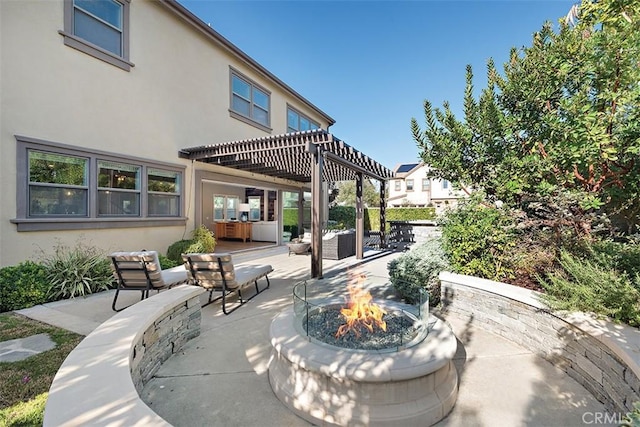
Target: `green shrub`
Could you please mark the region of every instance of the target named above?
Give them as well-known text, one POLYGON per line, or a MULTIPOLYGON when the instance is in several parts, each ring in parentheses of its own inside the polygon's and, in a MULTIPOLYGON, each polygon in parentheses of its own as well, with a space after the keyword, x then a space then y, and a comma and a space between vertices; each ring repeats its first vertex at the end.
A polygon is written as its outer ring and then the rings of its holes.
POLYGON ((159 262, 162 270, 167 269, 175 267, 182 264, 182 260, 178 261, 176 261, 172 260, 165 256, 161 254, 158 254, 158 256, 159 262))
POLYGON ((455 272, 494 280, 505 280, 513 276, 513 267, 510 253, 516 242, 516 235, 513 220, 505 211, 485 206, 481 201, 473 199, 466 203, 460 205, 454 210, 447 212, 442 222, 443 248, 451 265, 455 272))
POLYGON ((47 278, 50 284, 49 297, 53 300, 72 298, 102 291, 112 288, 115 284, 109 260, 105 253, 97 248, 79 243, 73 248, 58 244, 54 249, 54 254, 44 257, 42 264, 46 270, 47 278))
POLYGON ((632 278, 640 274, 640 244, 634 243, 624 243, 605 240, 607 241, 597 241, 592 244, 589 249, 596 261, 604 268, 614 268, 619 271, 627 274, 627 276, 632 278))
MULTIPOLYGON (((542 296, 551 308, 563 310, 593 312, 628 324, 635 327, 640 326, 640 292, 634 285, 628 276, 613 269, 604 268, 592 260, 581 259, 564 250, 560 253, 560 263, 562 269, 548 274, 546 278, 541 278, 540 281, 546 291, 542 296)), ((640 276, 634 277, 636 287, 640 282, 640 276)))
POLYGON ((419 207, 397 207, 395 208, 389 208, 385 210, 386 221, 405 221, 428 220, 434 220, 436 217, 435 208, 431 207, 427 207, 423 208, 419 207))
POLYGON ((449 268, 449 266, 442 248, 440 239, 434 238, 414 247, 414 248, 388 263, 388 269, 391 282, 398 293, 406 302, 411 304, 417 302, 419 289, 424 288, 430 293, 430 305, 437 305, 440 301, 440 284, 438 276, 440 272, 449 268))
POLYGON ((342 224, 344 229, 348 229, 355 228, 356 215, 355 214, 355 208, 351 206, 334 206, 329 209, 329 220, 334 221, 338 224, 342 224))
POLYGON ((200 250, 194 251, 200 253, 212 253, 215 249, 216 241, 211 231, 203 225, 198 226, 192 233, 192 240, 194 240, 198 246, 200 250))
POLYGON ((196 252, 189 249, 197 243, 193 240, 189 239, 190 240, 180 240, 175 242, 168 247, 167 252, 167 258, 174 262, 182 262, 181 254, 186 253, 191 253, 196 252))
POLYGON ((46 270, 42 265, 30 261, 26 261, 15 266, 10 266, 0 269, 0 312, 3 312, 21 309, 44 303, 48 301, 48 294, 50 286, 46 276, 46 270))
POLYGON ((180 240, 171 244, 167 250, 167 258, 172 261, 179 263, 182 263, 181 255, 184 253, 209 253, 214 252, 216 243, 216 241, 210 230, 202 225, 192 231, 192 239, 180 240))
POLYGON ((627 413, 621 421, 620 427, 640 427, 640 402, 634 402, 633 404, 634 410, 628 413, 627 413))

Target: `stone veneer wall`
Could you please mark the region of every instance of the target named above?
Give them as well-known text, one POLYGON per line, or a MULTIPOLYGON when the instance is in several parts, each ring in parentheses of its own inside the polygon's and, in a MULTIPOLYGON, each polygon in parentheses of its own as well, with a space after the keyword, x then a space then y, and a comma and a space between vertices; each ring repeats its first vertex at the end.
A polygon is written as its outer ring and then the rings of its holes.
POLYGON ((131 356, 131 374, 136 390, 140 393, 147 382, 170 356, 179 351, 186 342, 200 335, 201 313, 201 306, 199 294, 174 307, 153 322, 142 335, 140 340, 134 344, 131 356))
POLYGON ((118 313, 103 323, 80 342, 78 346, 69 353, 53 380, 45 407, 43 426, 48 427, 89 425, 93 427, 121 425, 125 426, 166 427, 170 425, 153 411, 140 399, 139 391, 166 359, 176 352, 190 339, 199 335, 201 321, 200 308, 200 295, 206 291, 198 286, 180 285, 139 302, 118 313))
POLYGON ((506 338, 541 356, 571 376, 604 404, 608 411, 623 413, 633 410, 633 403, 640 400, 640 356, 638 352, 640 341, 640 333, 637 329, 622 325, 616 325, 579 313, 553 313, 539 300, 539 293, 510 285, 472 277, 444 272, 440 274, 442 288, 442 313, 454 313, 473 322, 490 331, 506 338))

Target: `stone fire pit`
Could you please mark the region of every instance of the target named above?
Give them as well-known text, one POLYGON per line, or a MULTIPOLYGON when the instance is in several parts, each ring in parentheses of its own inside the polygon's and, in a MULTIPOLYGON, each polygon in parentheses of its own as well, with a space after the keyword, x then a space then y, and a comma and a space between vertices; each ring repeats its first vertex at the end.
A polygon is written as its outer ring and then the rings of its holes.
MULTIPOLYGON (((457 397, 457 372, 452 360, 457 347, 456 339, 451 330, 445 323, 427 313, 424 319, 426 331, 407 344, 390 349, 374 350, 354 350, 327 344, 309 337, 304 328, 304 318, 300 316, 300 306, 294 306, 277 315, 270 327, 273 357, 269 369, 269 377, 272 389, 278 398, 297 415, 317 425, 403 425, 430 426, 444 418, 452 409, 457 397)), ((313 302, 306 305, 312 309, 337 303, 335 298, 317 298, 313 297, 313 302)), ((384 301, 383 307, 389 310, 401 309, 404 304, 384 301)))

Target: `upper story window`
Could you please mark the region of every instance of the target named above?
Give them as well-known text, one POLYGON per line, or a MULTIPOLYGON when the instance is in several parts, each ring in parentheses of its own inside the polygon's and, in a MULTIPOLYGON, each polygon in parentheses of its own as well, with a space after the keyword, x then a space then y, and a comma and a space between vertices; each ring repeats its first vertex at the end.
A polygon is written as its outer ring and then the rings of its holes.
POLYGON ((100 222, 113 225, 113 221, 134 221, 141 226, 174 225, 185 220, 181 217, 183 210, 183 193, 182 183, 184 167, 102 152, 95 152, 84 149, 17 136, 18 144, 17 175, 25 178, 17 180, 17 216, 13 222, 18 224, 18 231, 103 228, 100 222))
POLYGON ((414 180, 412 179, 408 179, 405 181, 406 185, 406 191, 413 191, 414 189, 414 180))
POLYGON ((289 107, 287 110, 287 132, 294 132, 311 130, 320 128, 320 124, 316 122, 304 115, 289 107))
POLYGON ((430 187, 430 179, 428 178, 423 178, 422 181, 422 191, 429 191, 430 187))
POLYGON ((394 183, 394 190, 397 191, 401 191, 401 180, 395 180, 394 183))
POLYGON ((449 187, 449 181, 445 180, 443 180, 442 183, 442 189, 448 189, 449 187))
POLYGON ((231 78, 231 109, 232 116, 248 122, 270 132, 270 94, 256 84, 232 71, 231 78))
POLYGON ((64 37, 65 44, 118 67, 128 71, 133 64, 129 62, 129 6, 130 0, 64 0, 64 29, 61 33, 64 37))

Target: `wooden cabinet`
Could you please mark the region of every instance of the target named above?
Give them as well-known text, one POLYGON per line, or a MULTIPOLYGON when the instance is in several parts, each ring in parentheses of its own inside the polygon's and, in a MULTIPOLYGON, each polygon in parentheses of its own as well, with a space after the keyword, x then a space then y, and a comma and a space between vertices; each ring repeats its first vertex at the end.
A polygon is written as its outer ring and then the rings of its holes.
POLYGON ((240 239, 246 242, 247 240, 252 241, 252 223, 248 222, 215 222, 215 235, 216 239, 240 239))

